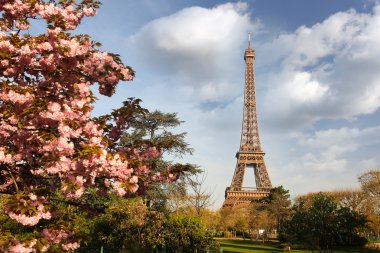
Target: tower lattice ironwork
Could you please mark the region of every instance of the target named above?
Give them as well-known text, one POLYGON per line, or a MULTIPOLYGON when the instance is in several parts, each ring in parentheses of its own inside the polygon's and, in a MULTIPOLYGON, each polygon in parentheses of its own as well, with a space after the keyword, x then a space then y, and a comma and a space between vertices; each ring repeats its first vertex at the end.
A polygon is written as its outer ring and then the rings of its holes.
POLYGON ((251 45, 250 33, 249 35, 248 42, 248 47, 245 52, 244 57, 246 64, 245 81, 244 104, 241 138, 240 148, 236 155, 237 162, 231 185, 225 189, 225 200, 222 207, 227 207, 249 202, 255 199, 266 197, 269 193, 272 186, 266 167, 264 159, 265 153, 262 151, 260 142, 258 120, 256 106, 256 96, 254 76, 254 68, 255 52, 251 45), (246 169, 249 165, 253 166, 255 179, 256 187, 243 187, 244 176, 246 169))

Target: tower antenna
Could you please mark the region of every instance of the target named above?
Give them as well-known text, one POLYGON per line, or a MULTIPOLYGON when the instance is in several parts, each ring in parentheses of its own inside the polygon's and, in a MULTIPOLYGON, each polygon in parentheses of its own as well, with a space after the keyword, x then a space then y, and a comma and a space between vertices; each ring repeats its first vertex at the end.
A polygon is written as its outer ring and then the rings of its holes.
POLYGON ((251 33, 248 33, 248 48, 252 47, 251 46, 251 33))

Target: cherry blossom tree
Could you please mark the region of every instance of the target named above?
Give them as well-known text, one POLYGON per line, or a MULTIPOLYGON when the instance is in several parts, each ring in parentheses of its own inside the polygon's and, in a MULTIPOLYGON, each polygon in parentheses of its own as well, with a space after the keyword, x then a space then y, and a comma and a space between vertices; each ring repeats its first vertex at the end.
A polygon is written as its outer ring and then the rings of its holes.
MULTIPOLYGON (((112 143, 117 142, 123 129, 129 126, 124 114, 114 114, 105 120, 92 119, 90 115, 95 98, 89 86, 97 84, 102 95, 112 96, 119 81, 128 81, 133 79, 134 71, 122 63, 118 55, 98 50, 100 44, 91 40, 89 35, 72 35, 84 17, 94 16, 100 3, 94 0, 0 0, 0 191, 5 213, 12 219, 29 228, 29 236, 21 238, 0 230, 0 252, 44 252, 54 248, 55 251, 73 251, 79 247, 80 243, 69 219, 57 221, 64 209, 58 207, 63 204, 81 206, 81 199, 88 188, 96 188, 99 193, 104 194, 111 191, 121 196, 130 195, 137 191, 142 181, 145 183, 154 176, 149 175, 149 168, 144 164, 144 160, 150 157, 159 155, 158 151, 151 147, 137 150, 120 150, 112 148, 112 143), (46 32, 41 34, 33 34, 30 27, 37 22, 46 24, 46 32)), ((171 173, 169 178, 176 178, 171 173)))

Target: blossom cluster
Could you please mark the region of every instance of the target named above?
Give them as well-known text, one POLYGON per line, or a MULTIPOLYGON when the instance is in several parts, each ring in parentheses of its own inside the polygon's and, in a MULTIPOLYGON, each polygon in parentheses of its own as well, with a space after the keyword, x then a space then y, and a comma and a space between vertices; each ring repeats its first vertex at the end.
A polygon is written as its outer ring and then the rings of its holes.
MULTIPOLYGON (((17 240, 13 241, 7 249, 5 249, 4 253, 32 253, 37 252, 35 249, 36 243, 37 245, 37 240, 35 239, 30 242, 26 243, 22 243, 17 240)), ((45 245, 41 247, 40 252, 46 252, 48 249, 48 245, 45 245)))
MULTIPOLYGON (((18 210, 20 210, 20 206, 26 207, 28 210, 28 212, 20 213, 21 212, 16 212, 11 208, 9 208, 8 214, 10 218, 11 218, 26 226, 31 226, 35 225, 42 219, 51 219, 52 215, 51 212, 42 204, 47 201, 45 201, 45 197, 37 196, 33 193, 29 193, 28 198, 17 198, 13 199, 13 204, 17 203, 19 207, 18 210)), ((12 204, 12 201, 7 202, 12 204)))
MULTIPOLYGON (((48 21, 48 23, 53 23, 58 26, 61 26, 66 29, 75 29, 79 25, 81 21, 84 16, 95 16, 96 14, 95 10, 91 7, 85 6, 82 7, 81 11, 76 10, 73 5, 70 4, 59 6, 53 3, 46 3, 43 1, 34 2, 30 1, 15 0, 17 1, 2 1, 6 3, 4 3, 0 6, 0 10, 4 10, 5 12, 4 17, 10 18, 16 20, 15 25, 17 29, 25 30, 29 28, 30 24, 24 19, 15 19, 21 17, 26 17, 35 18, 39 16, 48 21), (58 24, 58 20, 64 21, 58 24)), ((9 27, 4 26, 0 27, 5 30, 9 30, 9 27)))

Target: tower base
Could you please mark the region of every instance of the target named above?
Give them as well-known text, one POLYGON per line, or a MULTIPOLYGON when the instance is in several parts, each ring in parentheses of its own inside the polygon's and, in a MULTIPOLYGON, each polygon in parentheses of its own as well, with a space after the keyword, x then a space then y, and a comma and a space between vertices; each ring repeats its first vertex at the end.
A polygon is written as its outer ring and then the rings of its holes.
POLYGON ((249 203, 253 201, 254 200, 261 199, 267 197, 270 193, 270 188, 259 188, 249 187, 235 188, 227 187, 225 193, 225 200, 223 204, 222 208, 231 207, 244 203, 249 203))

